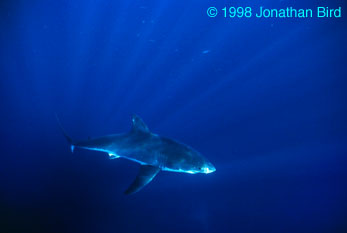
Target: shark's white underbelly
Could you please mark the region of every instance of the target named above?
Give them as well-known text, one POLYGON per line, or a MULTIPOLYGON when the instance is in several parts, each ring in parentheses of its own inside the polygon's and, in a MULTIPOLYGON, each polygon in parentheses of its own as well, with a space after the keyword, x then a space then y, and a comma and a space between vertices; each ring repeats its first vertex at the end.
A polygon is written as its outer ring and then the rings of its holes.
POLYGON ((102 149, 98 148, 86 147, 82 147, 82 148, 96 151, 105 152, 109 155, 110 159, 114 159, 121 158, 128 159, 128 160, 136 162, 142 165, 148 165, 157 166, 161 168, 163 168, 160 163, 161 162, 156 159, 153 159, 149 161, 142 160, 142 159, 136 157, 141 157, 135 155, 139 153, 134 153, 129 152, 127 153, 117 153, 112 150, 102 149), (127 155, 130 154, 134 155, 136 156, 127 155))

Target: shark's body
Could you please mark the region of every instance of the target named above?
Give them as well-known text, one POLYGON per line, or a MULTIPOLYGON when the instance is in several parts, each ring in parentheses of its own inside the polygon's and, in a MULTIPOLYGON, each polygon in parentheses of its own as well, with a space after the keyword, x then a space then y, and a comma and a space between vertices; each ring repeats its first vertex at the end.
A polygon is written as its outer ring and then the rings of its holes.
POLYGON ((138 191, 152 180, 160 170, 177 172, 196 173, 210 173, 216 170, 212 164, 198 152, 188 146, 170 139, 151 133, 148 128, 138 116, 134 116, 132 120, 133 126, 129 133, 111 135, 84 141, 74 141, 63 131, 65 136, 71 145, 72 152, 75 146, 76 147, 92 150, 100 151, 108 153, 111 159, 122 157, 123 158, 140 163, 141 165, 139 173, 132 185, 126 190, 125 194, 130 194, 138 191))

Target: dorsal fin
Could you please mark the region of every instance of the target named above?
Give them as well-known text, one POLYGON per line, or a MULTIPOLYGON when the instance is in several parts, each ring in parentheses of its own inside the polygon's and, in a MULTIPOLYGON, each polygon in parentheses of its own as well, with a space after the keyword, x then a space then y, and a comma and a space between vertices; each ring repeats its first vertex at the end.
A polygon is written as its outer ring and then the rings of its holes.
POLYGON ((141 132, 148 133, 150 132, 147 126, 139 116, 135 115, 133 115, 132 120, 132 131, 135 132, 141 132))

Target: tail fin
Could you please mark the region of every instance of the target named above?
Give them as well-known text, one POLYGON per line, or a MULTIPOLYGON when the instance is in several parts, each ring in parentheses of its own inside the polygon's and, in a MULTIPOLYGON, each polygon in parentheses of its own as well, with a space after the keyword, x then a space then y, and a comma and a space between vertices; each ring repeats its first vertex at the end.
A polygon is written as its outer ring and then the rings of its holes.
POLYGON ((55 115, 58 125, 66 139, 70 145, 71 151, 73 154, 74 148, 75 147, 72 139, 70 136, 69 137, 65 130, 62 126, 60 121, 56 113, 55 114, 55 115))

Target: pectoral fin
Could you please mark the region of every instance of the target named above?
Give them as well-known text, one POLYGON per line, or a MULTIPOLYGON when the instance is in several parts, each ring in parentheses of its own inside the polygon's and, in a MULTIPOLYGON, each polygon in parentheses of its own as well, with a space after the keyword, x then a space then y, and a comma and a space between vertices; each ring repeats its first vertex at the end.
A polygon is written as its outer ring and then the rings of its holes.
POLYGON ((109 159, 115 159, 120 158, 120 156, 116 154, 111 153, 107 154, 109 155, 109 159))
POLYGON ((160 168, 149 165, 141 165, 139 172, 135 180, 125 192, 125 194, 131 194, 137 192, 150 182, 158 173, 160 170, 160 168))

